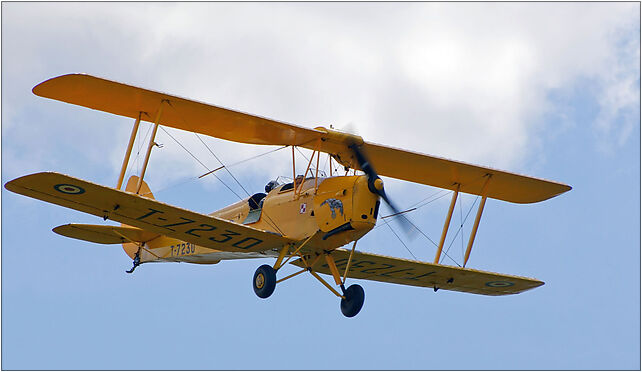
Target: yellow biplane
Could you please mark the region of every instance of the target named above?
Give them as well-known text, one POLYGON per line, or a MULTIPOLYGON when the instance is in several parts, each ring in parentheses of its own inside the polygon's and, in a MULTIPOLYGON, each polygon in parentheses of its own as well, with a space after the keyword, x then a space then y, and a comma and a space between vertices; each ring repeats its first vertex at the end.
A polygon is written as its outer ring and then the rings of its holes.
POLYGON ((345 288, 346 278, 362 279, 487 295, 516 294, 545 284, 535 279, 474 270, 466 267, 487 197, 515 203, 533 203, 548 199, 570 190, 568 185, 370 143, 355 135, 321 127, 309 129, 83 74, 68 74, 42 82, 32 90, 36 95, 135 119, 121 171, 115 189, 54 172, 45 172, 22 176, 4 185, 10 191, 119 222, 121 226, 68 224, 53 228, 54 232, 69 237, 102 244, 121 244, 133 261, 131 272, 143 262, 179 262, 214 264, 226 259, 274 257, 274 265, 262 265, 256 271, 252 280, 255 293, 262 298, 270 297, 278 283, 307 271, 341 299, 341 312, 348 317, 354 317, 363 306, 365 295, 358 283, 345 288), (157 201, 143 180, 159 124, 231 141, 251 144, 291 146, 293 166, 292 182, 284 184, 269 182, 264 193, 259 193, 208 215, 194 212, 157 201), (453 191, 434 262, 422 262, 355 251, 357 241, 375 227, 382 198, 395 213, 402 213, 390 201, 378 174, 453 191), (478 194, 481 198, 465 253, 463 268, 439 263, 458 193, 478 194), (154 123, 140 175, 131 177, 121 190, 136 135, 141 121, 154 123), (319 176, 320 153, 327 153, 347 170, 344 175, 319 176), (313 151, 304 175, 295 175, 295 146, 313 151), (301 270, 277 280, 276 274, 290 259, 301 270), (327 282, 319 274, 331 275, 336 287, 327 282), (351 249, 340 248, 352 242, 351 249))

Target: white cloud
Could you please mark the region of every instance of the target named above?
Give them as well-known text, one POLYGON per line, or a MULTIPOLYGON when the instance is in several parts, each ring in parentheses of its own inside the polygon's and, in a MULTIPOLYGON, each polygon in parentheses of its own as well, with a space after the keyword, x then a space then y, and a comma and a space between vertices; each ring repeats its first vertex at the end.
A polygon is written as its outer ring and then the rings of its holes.
MULTIPOLYGON (((543 115, 558 107, 550 99, 550 91, 572 92, 578 81, 591 80, 596 88, 591 93, 600 106, 593 127, 613 144, 625 143, 637 118, 623 114, 635 109, 639 101, 639 4, 615 3, 401 3, 11 3, 3 4, 3 128, 13 128, 17 116, 42 105, 43 99, 31 97, 30 87, 42 79, 67 72, 85 72, 309 127, 320 125, 351 126, 367 140, 417 151, 519 171, 535 150, 543 115)), ((168 146, 151 160, 161 168, 173 163, 180 169, 172 174, 178 178, 204 170, 180 148, 168 146)), ((117 173, 128 134, 129 119, 117 130, 96 127, 95 133, 121 145, 109 149, 109 166, 117 173)), ((217 155, 232 160, 256 155, 266 149, 217 141, 217 155)), ((211 156, 194 137, 187 135, 182 140, 201 157, 211 156)), ((288 172, 286 167, 276 170, 261 162, 254 168, 269 178, 270 171, 288 172)), ((88 142, 75 144, 88 152, 106 151, 88 142)), ((57 146, 44 144, 40 156, 57 146)), ((52 123, 64 119, 51 117, 52 123)))

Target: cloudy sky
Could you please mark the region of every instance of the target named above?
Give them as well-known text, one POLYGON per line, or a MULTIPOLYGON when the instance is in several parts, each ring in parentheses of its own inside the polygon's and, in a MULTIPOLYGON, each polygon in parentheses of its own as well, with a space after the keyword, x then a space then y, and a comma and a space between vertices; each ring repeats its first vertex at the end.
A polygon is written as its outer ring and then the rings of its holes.
MULTIPOLYGON (((489 200, 469 267, 537 278, 548 284, 518 296, 493 298, 365 282, 366 304, 357 318, 343 319, 336 299, 310 277, 285 282, 267 302, 254 297, 249 281, 259 261, 228 262, 206 267, 183 264, 145 265, 130 277, 123 272, 131 263, 119 247, 101 246, 56 236, 50 228, 70 222, 101 223, 96 218, 2 191, 2 368, 7 369, 226 369, 405 369, 640 369, 640 3, 161 3, 6 3, 2 4, 2 181, 47 169, 114 186, 133 120, 36 97, 30 89, 43 80, 67 73, 82 72, 308 127, 332 125, 358 134, 369 141, 559 181, 575 187, 571 192, 546 202, 524 206, 489 200)), ((160 131, 146 178, 159 200, 207 213, 239 199, 214 177, 193 180, 206 170, 169 136, 168 132, 211 169, 220 165, 193 134, 171 129, 160 131)), ((361 250, 430 261, 436 248, 421 236, 404 240, 407 250, 384 223, 358 243, 361 250)), ((281 150, 230 169, 248 191, 260 191, 268 180, 291 174, 288 151, 281 150)), ((438 240, 449 197, 445 196, 408 216, 433 240, 438 240)), ((274 149, 203 138, 226 165, 274 149)), ((440 192, 433 188, 386 179, 388 191, 402 208, 440 192)), ((454 235, 475 198, 465 195, 458 204, 449 238, 452 260, 461 264, 462 234, 454 235)), ((240 195, 244 193, 226 174, 220 178, 240 195)), ((129 174, 134 174, 141 161, 133 161, 129 174)), ((464 235, 470 231, 470 219, 464 223, 464 235)))

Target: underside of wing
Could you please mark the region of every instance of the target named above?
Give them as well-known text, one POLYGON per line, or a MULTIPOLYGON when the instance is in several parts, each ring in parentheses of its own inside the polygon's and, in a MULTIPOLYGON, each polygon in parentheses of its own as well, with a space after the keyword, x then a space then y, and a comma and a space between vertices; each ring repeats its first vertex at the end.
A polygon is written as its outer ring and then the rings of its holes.
POLYGON ((71 238, 102 244, 120 244, 130 242, 144 242, 149 241, 161 235, 133 227, 127 227, 103 225, 79 224, 66 224, 52 229, 57 234, 71 238))
POLYGON ((274 233, 238 224, 207 215, 186 210, 131 193, 95 184, 90 182, 53 172, 44 172, 21 177, 7 183, 5 187, 11 191, 34 198, 119 222, 153 233, 170 237, 216 250, 235 252, 259 252, 281 247, 293 241, 274 233))
MULTIPOLYGON (((428 263, 360 252, 356 251, 353 256, 348 274, 349 278, 363 279, 404 285, 433 288, 486 295, 503 295, 516 294, 545 284, 535 279, 501 274, 451 266, 428 263)), ((351 252, 343 249, 337 249, 331 253, 340 272, 344 271, 351 252)), ((319 260, 312 268, 313 271, 331 275, 331 271, 324 260, 319 260)), ((305 267, 301 259, 292 263, 301 267, 305 267)))

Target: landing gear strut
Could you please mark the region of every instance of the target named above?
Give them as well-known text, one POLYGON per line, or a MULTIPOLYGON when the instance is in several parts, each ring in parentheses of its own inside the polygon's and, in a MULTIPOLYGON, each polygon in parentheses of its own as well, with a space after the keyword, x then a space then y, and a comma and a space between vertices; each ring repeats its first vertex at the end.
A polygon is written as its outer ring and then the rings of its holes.
POLYGON ((281 250, 278 258, 274 266, 266 265, 260 266, 256 271, 253 278, 253 289, 257 296, 265 299, 272 295, 275 289, 277 283, 299 275, 307 271, 338 297, 341 298, 340 305, 342 314, 347 317, 354 317, 359 313, 363 306, 365 298, 365 293, 362 287, 357 284, 353 284, 346 289, 344 285, 349 270, 352 257, 356 245, 356 241, 352 248, 344 273, 343 278, 340 275, 334 259, 329 251, 319 254, 310 262, 306 261, 311 257, 296 253, 313 237, 311 236, 292 253, 291 252, 286 262, 283 261, 286 255, 294 247, 288 246, 284 246, 281 250), (295 255, 299 257, 305 267, 297 272, 276 281, 276 272, 295 255), (324 257, 337 286, 339 286, 342 293, 339 292, 331 285, 322 278, 313 269, 318 260, 324 257))

